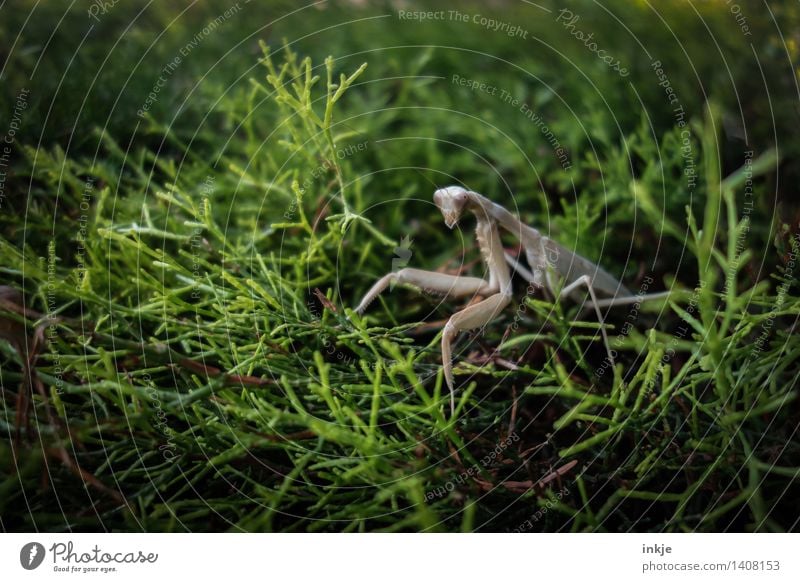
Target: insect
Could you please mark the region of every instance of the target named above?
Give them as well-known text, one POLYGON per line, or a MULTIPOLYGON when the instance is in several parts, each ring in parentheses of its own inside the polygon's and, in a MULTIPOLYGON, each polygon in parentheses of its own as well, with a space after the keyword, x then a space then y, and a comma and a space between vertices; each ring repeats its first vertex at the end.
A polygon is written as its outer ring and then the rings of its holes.
POLYGON ((435 190, 433 199, 443 216, 445 223, 450 229, 454 228, 466 211, 472 212, 477 220, 476 238, 489 273, 488 280, 469 276, 457 276, 406 267, 381 277, 368 291, 355 309, 359 316, 381 292, 397 283, 404 283, 442 295, 449 299, 478 295, 485 298, 452 315, 445 325, 441 341, 442 363, 446 383, 450 392, 451 416, 455 409, 454 384, 452 365, 452 345, 459 332, 482 327, 494 320, 512 300, 511 268, 530 283, 557 301, 567 296, 581 302, 581 288, 586 288, 590 297, 590 304, 601 324, 600 331, 612 368, 614 361, 600 308, 628 304, 669 296, 669 292, 635 295, 618 280, 598 265, 557 243, 534 228, 523 223, 509 211, 478 193, 458 186, 452 186, 435 190), (515 258, 504 251, 500 238, 501 227, 520 240, 529 267, 524 266, 515 258), (597 293, 604 295, 605 299, 598 299, 597 293))

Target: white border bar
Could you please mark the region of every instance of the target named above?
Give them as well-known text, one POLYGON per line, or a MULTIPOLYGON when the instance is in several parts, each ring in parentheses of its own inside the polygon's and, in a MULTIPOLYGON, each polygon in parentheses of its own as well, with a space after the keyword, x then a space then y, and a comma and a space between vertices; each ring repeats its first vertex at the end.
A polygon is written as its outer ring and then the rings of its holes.
POLYGON ((250 579, 343 582, 474 580, 484 582, 508 579, 533 580, 629 580, 800 580, 797 555, 800 537, 793 534, 198 534, 3 534, 0 538, 0 575, 3 580, 104 580, 145 582, 149 580, 237 582, 250 579), (36 541, 46 549, 41 565, 30 571, 21 566, 21 550, 36 541), (157 555, 154 561, 142 563, 116 563, 120 560, 151 559, 157 555), (102 572, 103 566, 115 571, 102 572), (82 571, 88 567, 98 571, 82 571))

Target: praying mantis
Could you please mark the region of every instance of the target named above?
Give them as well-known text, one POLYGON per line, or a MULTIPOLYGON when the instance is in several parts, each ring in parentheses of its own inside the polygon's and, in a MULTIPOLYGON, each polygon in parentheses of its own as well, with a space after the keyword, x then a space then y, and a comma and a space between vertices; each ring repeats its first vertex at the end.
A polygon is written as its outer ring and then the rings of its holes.
POLYGON ((441 341, 442 363, 445 380, 449 390, 451 416, 455 411, 454 381, 452 367, 452 345, 459 332, 482 327, 495 319, 512 300, 511 268, 530 283, 557 301, 567 297, 581 302, 580 288, 585 287, 600 324, 600 331, 612 368, 614 361, 600 308, 629 304, 669 296, 670 292, 635 295, 618 280, 598 265, 557 243, 534 228, 522 222, 504 207, 475 192, 459 186, 450 186, 435 191, 433 199, 442 214, 447 227, 453 229, 467 210, 477 218, 476 239, 489 273, 488 280, 476 277, 460 276, 409 268, 386 274, 375 283, 364 296, 354 311, 360 315, 379 294, 396 283, 405 283, 452 299, 477 295, 485 298, 451 315, 444 328, 441 341), (518 238, 524 251, 528 268, 504 251, 500 238, 501 228, 518 238), (597 293, 604 295, 598 300, 597 293))

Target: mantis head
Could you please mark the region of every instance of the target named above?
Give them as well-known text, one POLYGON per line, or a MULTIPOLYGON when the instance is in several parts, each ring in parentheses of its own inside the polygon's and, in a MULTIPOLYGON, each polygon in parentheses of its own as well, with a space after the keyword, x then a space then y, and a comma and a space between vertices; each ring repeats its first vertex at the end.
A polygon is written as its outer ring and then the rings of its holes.
POLYGON ((469 200, 468 193, 465 189, 458 186, 452 186, 436 190, 433 198, 436 205, 442 213, 446 225, 452 229, 458 222, 469 200))

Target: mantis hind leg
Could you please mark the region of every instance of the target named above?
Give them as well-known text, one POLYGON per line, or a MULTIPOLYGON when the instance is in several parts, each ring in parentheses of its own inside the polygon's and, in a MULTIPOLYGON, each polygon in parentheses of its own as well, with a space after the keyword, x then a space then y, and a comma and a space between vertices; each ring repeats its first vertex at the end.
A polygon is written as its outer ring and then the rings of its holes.
MULTIPOLYGON (((620 304, 627 302, 633 302, 629 296, 617 297, 610 300, 598 300, 589 275, 583 275, 562 289, 556 298, 558 300, 570 295, 581 285, 585 285, 590 295, 590 304, 586 309, 594 308, 597 318, 601 325, 601 333, 610 363, 614 367, 614 360, 605 328, 605 320, 600 310, 600 306, 609 306, 614 305, 613 300, 615 300, 620 304)), ((544 278, 544 284, 542 284, 542 277, 537 277, 510 255, 506 254, 506 261, 526 280, 549 291, 554 294, 556 286, 554 278, 549 272, 544 278)), ((636 299, 636 295, 631 297, 636 299)))
POLYGON ((591 298, 591 302, 594 309, 600 325, 600 330, 610 363, 613 369, 615 364, 605 326, 605 321, 599 307, 599 303, 592 284, 591 278, 587 275, 583 275, 563 288, 558 295, 559 300, 575 291, 580 286, 586 286, 591 298))

